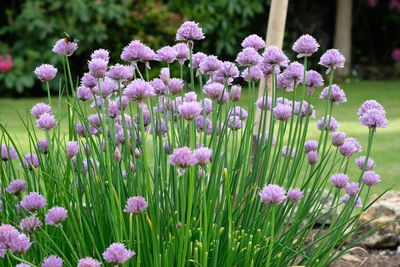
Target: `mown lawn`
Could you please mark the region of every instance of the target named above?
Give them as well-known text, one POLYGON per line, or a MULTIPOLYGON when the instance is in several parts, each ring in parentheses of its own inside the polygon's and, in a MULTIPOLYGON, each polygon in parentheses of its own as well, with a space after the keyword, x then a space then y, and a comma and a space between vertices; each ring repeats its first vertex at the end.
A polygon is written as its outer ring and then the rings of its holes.
MULTIPOLYGON (((356 137, 365 148, 367 140, 367 128, 359 125, 358 117, 356 113, 360 105, 366 100, 371 99, 375 99, 383 105, 387 112, 387 117, 389 121, 389 128, 385 129, 379 129, 375 137, 371 157, 375 160, 376 164, 375 170, 381 175, 383 182, 376 188, 380 191, 392 186, 396 189, 400 189, 400 183, 397 182, 400 177, 400 169, 399 165, 400 153, 400 81, 360 81, 343 84, 340 86, 345 90, 348 102, 334 107, 333 116, 340 122, 340 130, 346 132, 348 136, 356 137)), ((0 99, 0 121, 23 148, 28 148, 29 143, 24 125, 20 119, 19 114, 25 122, 30 117, 29 112, 30 108, 36 103, 42 101, 47 103, 47 98, 37 98, 35 99, 0 99)), ((316 108, 317 112, 317 118, 323 117, 324 103, 318 99, 319 92, 317 92, 312 101, 316 108)), ((316 119, 311 125, 310 134, 310 138, 318 139, 319 133, 315 127, 316 119)), ((354 177, 357 171, 353 163, 348 171, 354 177)), ((61 113, 65 113, 66 109, 66 105, 61 106, 61 113)), ((43 136, 42 131, 38 131, 38 136, 43 136)), ((53 103, 57 103, 58 99, 53 99, 53 103)), ((66 129, 64 124, 63 128, 66 129)))

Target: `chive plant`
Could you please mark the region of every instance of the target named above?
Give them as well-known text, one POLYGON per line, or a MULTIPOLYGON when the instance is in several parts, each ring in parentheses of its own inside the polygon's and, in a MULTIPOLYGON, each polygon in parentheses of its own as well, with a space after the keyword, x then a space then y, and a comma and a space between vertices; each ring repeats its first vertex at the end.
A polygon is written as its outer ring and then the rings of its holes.
MULTIPOLYGON (((205 38, 201 28, 195 22, 185 22, 176 33, 177 45, 164 47, 156 52, 138 40, 133 41, 122 50, 121 59, 129 64, 110 65, 109 51, 102 49, 94 51, 88 63, 88 71, 78 82, 72 75, 70 59, 78 45, 70 38, 60 39, 52 50, 63 58, 63 75, 59 90, 58 110, 62 101, 68 101, 67 114, 60 114, 49 98, 49 103, 38 103, 31 110, 32 116, 24 121, 30 146, 22 149, 1 124, 1 192, 0 261, 3 266, 109 266, 288 266, 294 265, 326 266, 356 245, 365 235, 340 250, 348 238, 359 229, 358 218, 375 200, 369 201, 370 188, 381 181, 379 175, 372 171, 371 147, 377 127, 387 127, 384 108, 374 100, 367 101, 359 108, 360 123, 367 127, 368 141, 365 155, 357 159, 356 163, 360 170, 359 177, 347 177, 347 169, 354 154, 362 151, 358 141, 337 130, 339 125, 332 115, 339 104, 347 101, 343 90, 333 82, 336 69, 343 67, 345 59, 336 48, 325 52, 318 63, 326 68, 328 84, 319 95, 325 106, 318 123, 310 96, 325 83, 319 72, 307 69, 319 45, 313 37, 304 34, 294 43, 293 49, 303 63, 289 61, 281 50, 273 46, 267 47, 260 37, 253 34, 244 40, 235 62, 221 61, 215 56, 195 52, 195 43, 205 38), (260 99, 255 99, 257 85, 263 76, 271 84, 260 99), (157 60, 164 65, 158 77, 149 77, 150 62, 157 60), (320 132, 319 140, 308 140, 308 130, 316 124, 320 132), (60 121, 67 121, 68 133, 62 132, 60 121), (172 68, 179 70, 180 78, 169 75, 172 68), (38 138, 36 127, 45 132, 45 138, 38 138), (241 101, 242 87, 248 98, 241 101), (255 112, 260 112, 260 121, 255 121, 255 112)), ((57 76, 57 68, 47 64, 37 68, 34 73, 45 83, 57 76)))

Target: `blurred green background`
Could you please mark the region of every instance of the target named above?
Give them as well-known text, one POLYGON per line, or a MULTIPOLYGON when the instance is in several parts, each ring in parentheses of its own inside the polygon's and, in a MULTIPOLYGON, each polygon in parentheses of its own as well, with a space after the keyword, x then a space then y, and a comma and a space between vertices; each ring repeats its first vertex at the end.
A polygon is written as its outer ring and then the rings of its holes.
MULTIPOLYGON (((95 0, 8 0, 0 2, 0 62, 12 57, 12 68, 0 73, 0 95, 15 97, 38 96, 44 95, 45 91, 32 73, 35 67, 43 63, 49 63, 60 67, 59 58, 51 52, 52 45, 67 32, 80 40, 79 47, 72 59, 73 74, 80 75, 85 71, 85 64, 91 52, 98 48, 106 48, 112 52, 111 64, 120 61, 120 50, 133 39, 139 39, 154 49, 173 43, 176 30, 184 20, 193 20, 199 22, 208 38, 196 44, 196 49, 209 54, 217 54, 220 58, 233 60, 240 49, 240 43, 248 34, 255 33, 264 37, 266 32, 270 2, 269 0, 95 0)), ((400 0, 353 0, 352 77, 359 79, 390 79, 400 76, 399 66, 392 52, 399 48, 397 59, 400 60, 400 35, 396 34, 400 27, 400 0)), ((289 0, 284 47, 285 52, 292 58, 291 45, 301 34, 308 33, 316 37, 321 46, 317 56, 327 49, 333 46, 336 1, 302 0, 289 0)), ((55 83, 51 88, 57 88, 55 83)), ((156 64, 153 69, 158 69, 156 64)))

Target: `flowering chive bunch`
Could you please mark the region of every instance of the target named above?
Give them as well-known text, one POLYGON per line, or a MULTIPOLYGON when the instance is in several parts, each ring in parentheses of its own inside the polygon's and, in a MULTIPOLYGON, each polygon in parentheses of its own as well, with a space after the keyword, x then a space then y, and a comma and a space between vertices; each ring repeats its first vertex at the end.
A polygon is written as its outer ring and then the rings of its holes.
MULTIPOLYGON (((235 63, 198 51, 196 43, 206 38, 200 24, 186 21, 176 32, 176 44, 171 44, 155 51, 140 40, 133 40, 120 51, 120 58, 111 58, 109 50, 97 49, 91 55, 86 70, 77 85, 71 65, 77 45, 72 38, 59 39, 52 50, 62 58, 64 72, 58 94, 66 93, 68 108, 66 115, 53 110, 49 91, 49 102, 35 104, 31 110, 32 117, 25 123, 30 142, 29 150, 22 150, 2 126, 2 160, 0 208, 4 214, 4 224, 0 226, 0 259, 13 265, 97 267, 101 265, 186 266, 190 260, 204 266, 291 266, 295 265, 326 266, 340 255, 337 251, 346 237, 358 229, 355 220, 370 203, 369 193, 383 178, 374 169, 375 163, 370 157, 374 135, 388 125, 384 108, 374 100, 367 100, 358 111, 359 120, 368 136, 368 144, 363 149, 357 140, 341 131, 339 123, 332 115, 346 99, 345 89, 333 83, 336 69, 343 67, 345 59, 337 49, 330 49, 321 56, 318 63, 326 69, 327 76, 309 68, 309 61, 317 61, 318 41, 310 35, 302 35, 292 46, 299 62, 291 61, 279 47, 267 46, 261 37, 253 34, 243 39, 235 63), (334 200, 326 204, 334 211, 340 207, 341 211, 322 215, 323 188, 329 188, 334 200), (271 87, 257 99, 255 92, 261 79, 271 79, 271 87), (311 95, 317 92, 326 109, 316 112, 311 95), (319 137, 310 140, 308 134, 310 127, 319 128, 319 137), (316 230, 313 240, 309 240, 313 227, 322 227, 331 223, 327 231, 316 230), (162 68, 149 74, 149 68, 156 62, 162 68), (352 164, 359 172, 357 176, 347 174, 352 164), (62 132, 58 122, 67 124, 68 132, 62 132), (36 127, 44 137, 37 138, 36 127), (21 168, 16 168, 14 160, 19 161, 21 168)), ((46 84, 58 74, 56 67, 44 64, 35 70, 37 77, 46 84)))

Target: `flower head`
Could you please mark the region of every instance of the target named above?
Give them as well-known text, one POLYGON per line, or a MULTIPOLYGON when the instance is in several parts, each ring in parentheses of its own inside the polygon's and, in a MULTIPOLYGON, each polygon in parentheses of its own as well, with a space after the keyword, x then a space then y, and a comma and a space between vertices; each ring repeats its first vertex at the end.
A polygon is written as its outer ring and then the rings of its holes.
POLYGON ((307 91, 306 92, 310 95, 312 95, 314 93, 315 89, 314 87, 321 87, 324 85, 324 81, 321 75, 317 72, 313 70, 309 70, 306 74, 306 85, 308 85, 307 91))
POLYGON ((129 260, 131 257, 135 255, 135 252, 130 250, 126 249, 125 245, 120 243, 112 243, 106 250, 102 255, 105 261, 111 264, 115 265, 122 264, 129 260))
POLYGON ((162 79, 158 78, 156 78, 149 82, 150 83, 154 89, 155 94, 158 95, 165 95, 167 88, 165 84, 162 79))
POLYGON ((53 65, 47 64, 42 64, 42 65, 36 68, 34 72, 37 77, 43 82, 47 82, 53 79, 56 75, 58 70, 53 65))
POLYGON ((52 255, 44 259, 42 266, 43 267, 62 267, 63 263, 63 260, 59 257, 55 255, 52 255))
POLYGON ((186 120, 193 120, 197 118, 201 113, 202 109, 201 104, 198 102, 184 102, 183 104, 178 107, 179 115, 186 120))
POLYGON ((339 125, 335 118, 331 116, 332 117, 326 117, 328 118, 322 117, 317 123, 317 128, 322 131, 325 130, 329 130, 330 132, 334 132, 338 129, 339 125))
POLYGON ((289 61, 287 57, 283 52, 282 50, 275 46, 270 46, 265 49, 265 50, 263 54, 263 62, 268 65, 271 65, 274 69, 274 71, 279 71, 280 67, 285 67, 287 66, 289 61))
MULTIPOLYGON (((360 198, 361 197, 356 197, 355 203, 355 207, 362 207, 362 202, 360 198)), ((349 194, 345 194, 341 199, 344 203, 346 203, 350 200, 351 196, 349 194)))
POLYGON ((249 77, 250 79, 250 81, 256 81, 260 80, 263 76, 263 73, 261 69, 257 66, 252 66, 254 67, 250 67, 250 76, 249 73, 249 68, 244 69, 241 75, 241 76, 245 81, 249 82, 249 77))
POLYGON ((287 196, 288 200, 289 200, 293 203, 295 203, 299 201, 300 201, 303 196, 303 193, 298 189, 290 189, 287 194, 287 196))
POLYGON ((140 196, 134 196, 136 197, 132 197, 128 198, 124 211, 124 212, 131 213, 135 215, 139 214, 139 213, 143 212, 147 209, 148 205, 148 204, 144 198, 140 196))
POLYGON ((384 110, 383 106, 376 101, 374 100, 367 100, 361 105, 357 113, 360 117, 364 115, 368 110, 375 109, 379 110, 384 111, 384 110))
POLYGON ((291 118, 292 112, 292 108, 290 105, 284 104, 277 104, 274 109, 273 111, 275 119, 278 120, 283 121, 287 121, 291 118))
POLYGON ((360 121, 361 125, 366 126, 372 130, 376 130, 377 127, 382 128, 387 128, 388 126, 388 122, 386 118, 386 114, 384 110, 373 108, 372 109, 368 109, 361 117, 360 115, 360 121))
POLYGON ((29 195, 25 196, 21 202, 21 205, 26 211, 33 212, 39 209, 44 207, 47 203, 45 198, 39 194, 35 192, 31 192, 29 195))
POLYGON ((25 181, 20 179, 16 179, 11 182, 6 189, 7 192, 9 193, 17 196, 21 194, 21 193, 26 191, 27 187, 27 186, 25 181))
POLYGON ((176 34, 176 40, 179 41, 187 41, 200 40, 205 38, 205 37, 202 30, 198 25, 199 24, 192 21, 186 21, 181 25, 176 34))
POLYGON ((303 81, 304 71, 304 66, 301 64, 295 61, 295 62, 290 63, 282 74, 287 80, 291 81, 296 84, 300 83, 303 81))
POLYGON ((331 176, 331 182, 334 187, 341 189, 346 188, 347 185, 349 181, 349 177, 345 174, 339 173, 331 176))
POLYGON ((309 140, 305 142, 304 147, 304 151, 305 153, 309 153, 311 151, 317 151, 318 147, 318 142, 315 140, 309 140))
POLYGON ((108 61, 105 60, 101 58, 92 58, 88 63, 89 70, 91 75, 96 78, 102 78, 105 74, 107 70, 108 66, 108 61))
POLYGON ((106 76, 114 80, 119 81, 124 81, 132 79, 134 71, 134 69, 132 66, 128 66, 120 64, 114 64, 116 65, 111 66, 106 74, 106 76))
POLYGON ((252 47, 248 47, 246 48, 245 48, 237 55, 236 62, 238 62, 240 66, 245 66, 249 67, 257 65, 261 62, 262 58, 262 56, 252 47))
POLYGON ((284 188, 281 187, 277 185, 272 184, 268 184, 270 185, 265 186, 259 194, 261 198, 262 202, 268 205, 279 204, 283 202, 286 198, 285 192, 284 188))
POLYGON ((124 95, 131 101, 141 101, 152 97, 155 96, 154 89, 149 82, 147 82, 141 79, 135 79, 126 87, 124 91, 124 95))
POLYGON ((29 217, 22 219, 20 224, 23 231, 27 233, 32 234, 39 228, 42 226, 42 223, 40 219, 34 215, 29 216, 29 217))
POLYGON ((32 153, 28 153, 24 155, 24 157, 23 166, 28 169, 31 170, 34 168, 37 168, 39 165, 39 160, 37 155, 32 153))
POLYGON ((228 113, 229 116, 237 116, 242 120, 243 120, 247 119, 248 115, 248 112, 246 110, 239 106, 235 106, 235 107, 230 109, 228 113))
POLYGON ((234 115, 229 117, 227 125, 228 127, 229 128, 234 131, 243 128, 243 122, 239 116, 234 115))
POLYGON ((197 161, 197 164, 201 166, 205 166, 207 164, 211 162, 212 154, 212 150, 208 148, 204 147, 200 147, 194 151, 194 155, 197 161))
POLYGON ((100 262, 97 260, 90 257, 86 257, 79 260, 78 263, 77 267, 101 267, 101 262, 100 262))
POLYGON ((57 125, 57 121, 56 121, 54 116, 48 113, 44 113, 36 120, 36 124, 37 128, 42 129, 40 130, 48 131, 50 130, 57 125))
POLYGON ((59 39, 55 44, 52 50, 55 53, 62 56, 67 56, 67 57, 71 56, 78 47, 77 43, 75 42, 70 42, 63 38, 64 39, 59 39))
POLYGON ((68 215, 68 211, 65 208, 56 206, 48 210, 48 211, 45 217, 45 220, 46 224, 50 225, 57 226, 67 219, 68 215))
POLYGON ((200 66, 201 61, 207 57, 207 55, 201 52, 196 52, 198 53, 193 54, 192 59, 193 68, 196 69, 198 69, 200 66))
POLYGON ((263 110, 270 110, 272 105, 272 97, 268 97, 268 99, 267 100, 265 96, 261 97, 256 101, 256 103, 257 107, 263 110))
POLYGON ((175 61, 178 54, 177 50, 170 46, 165 46, 158 50, 157 51, 157 60, 163 62, 169 63, 170 64, 174 62, 175 61))
POLYGON ((381 182, 380 176, 376 173, 373 171, 365 171, 362 177, 362 180, 364 184, 370 187, 377 184, 381 182))
POLYGON ((205 85, 203 89, 204 93, 210 97, 214 100, 221 104, 226 103, 226 102, 229 98, 229 93, 223 88, 225 88, 223 84, 219 83, 209 83, 205 85))
POLYGON ((186 60, 189 60, 190 53, 188 45, 185 43, 179 43, 175 45, 173 47, 177 52, 176 58, 178 62, 182 65, 186 60))
POLYGON ((97 84, 98 83, 97 78, 96 78, 92 75, 90 73, 86 73, 82 76, 81 80, 81 84, 86 87, 91 88, 95 87, 97 84))
POLYGON ((344 67, 345 59, 343 55, 336 49, 329 49, 322 55, 320 59, 319 64, 325 67, 327 67, 327 72, 326 70, 327 75, 331 70, 333 70, 337 68, 342 68, 344 67))
POLYGON ((218 82, 226 84, 231 84, 235 78, 239 77, 239 71, 235 64, 231 62, 227 61, 224 61, 222 67, 215 72, 212 78, 213 82, 218 82))
POLYGON ((80 85, 77 89, 76 95, 78 99, 84 102, 88 101, 93 99, 93 94, 91 89, 90 88, 83 85, 81 87, 80 85))
POLYGON ((234 102, 236 102, 240 100, 242 88, 238 85, 233 85, 231 88, 229 95, 230 95, 230 99, 234 102))
POLYGON ((91 59, 99 58, 107 61, 108 62, 110 57, 109 54, 110 54, 108 50, 104 49, 98 49, 94 51, 93 51, 91 55, 91 59))
POLYGON ((308 162, 310 165, 314 165, 318 160, 318 152, 316 151, 311 151, 307 153, 307 156, 308 162))
POLYGON ((179 166, 181 168, 187 168, 197 163, 197 160, 193 153, 189 147, 182 147, 180 148, 174 149, 169 159, 170 164, 179 166))
POLYGON ((50 106, 44 103, 38 103, 34 105, 31 110, 31 114, 38 119, 39 119, 40 116, 45 113, 51 113, 52 110, 50 106))
POLYGON ((330 91, 330 99, 331 103, 335 103, 337 104, 347 102, 344 91, 338 86, 338 85, 334 84, 330 87, 328 86, 323 89, 320 95, 320 98, 325 100, 327 99, 329 94, 329 89, 330 91))
POLYGON ((255 34, 254 34, 247 36, 242 42, 241 44, 243 48, 253 47, 255 50, 259 50, 265 48, 265 41, 259 36, 255 34))
POLYGON ((4 144, 2 144, 1 147, 1 157, 3 161, 7 161, 9 159, 14 160, 18 159, 18 155, 16 151, 12 145, 8 146, 4 144))
POLYGON ((308 57, 310 56, 318 50, 319 46, 319 45, 315 39, 315 38, 310 35, 306 34, 295 40, 297 41, 292 45, 292 50, 298 53, 297 57, 299 58, 304 57, 308 57))
POLYGON ((173 78, 169 80, 167 87, 169 92, 174 95, 178 94, 183 88, 184 84, 183 80, 178 78, 173 78))
POLYGON ((346 189, 346 193, 350 195, 351 197, 355 197, 358 193, 360 190, 359 184, 356 182, 351 182, 353 183, 348 183, 345 188, 346 189))
POLYGON ((199 69, 202 73, 206 74, 211 75, 216 71, 222 67, 223 65, 222 61, 221 61, 215 56, 207 56, 201 61, 199 65, 199 69))
POLYGON ((332 133, 332 145, 336 147, 339 147, 344 144, 346 137, 346 133, 338 131, 336 131, 332 133))
POLYGON ((361 152, 362 150, 362 148, 360 144, 356 139, 352 138, 346 138, 344 143, 339 148, 340 153, 344 156, 350 158, 351 158, 354 153, 361 152))
POLYGON ((66 151, 67 157, 71 158, 73 157, 79 152, 80 148, 77 142, 75 141, 69 141, 66 146, 66 151))
POLYGON ((375 164, 374 160, 370 158, 368 158, 368 162, 366 164, 366 158, 365 156, 361 156, 355 160, 357 167, 361 170, 363 170, 364 169, 364 165, 365 163, 365 170, 368 171, 372 170, 375 164))

